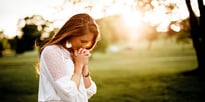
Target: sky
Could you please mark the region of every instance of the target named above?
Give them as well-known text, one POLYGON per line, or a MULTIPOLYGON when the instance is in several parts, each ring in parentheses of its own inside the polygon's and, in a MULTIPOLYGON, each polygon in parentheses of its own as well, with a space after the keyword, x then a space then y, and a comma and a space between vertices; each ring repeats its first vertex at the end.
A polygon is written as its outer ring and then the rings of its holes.
MULTIPOLYGON (((59 8, 60 7, 58 6, 63 4, 65 0, 0 0, 0 30, 3 30, 7 37, 12 37, 16 35, 17 29, 17 24, 19 19, 22 19, 28 16, 31 16, 35 14, 39 14, 40 15, 46 19, 51 21, 55 20, 60 21, 57 25, 61 25, 63 24, 61 23, 74 14, 82 12, 86 12, 84 8, 84 5, 87 5, 82 3, 77 5, 76 7, 73 7, 72 4, 67 3, 67 4, 65 7, 66 10, 59 12, 58 13, 59 8)), ((97 19, 98 18, 102 17, 102 12, 97 12, 99 11, 100 8, 95 8, 95 10, 98 10, 98 11, 89 12, 89 13, 94 15, 92 16, 97 19)), ((105 2, 110 1, 108 0, 99 0, 96 4, 96 1, 94 0, 88 0, 89 2, 87 3, 92 3, 96 5, 98 5, 95 7, 101 7, 99 6, 98 6, 105 2)))
MULTIPOLYGON (((82 12, 86 12, 83 6, 87 4, 79 4, 78 6, 74 7, 70 4, 70 6, 68 2, 65 9, 63 12, 58 12, 59 6, 60 4, 61 6, 64 2, 64 0, 0 0, 0 31, 2 28, 4 32, 7 36, 8 37, 14 37, 17 31, 17 26, 16 26, 19 19, 22 19, 28 16, 32 16, 34 14, 38 14, 44 17, 45 19, 50 20, 55 20, 62 21, 61 23, 57 24, 58 25, 62 25, 62 22, 64 21, 68 19, 65 19, 76 13, 82 12), (56 9, 57 7, 58 4, 58 9, 56 9)), ((102 4, 109 5, 111 0, 98 0, 98 2, 95 1, 97 0, 88 0, 89 2, 95 5, 95 7, 92 12, 90 12, 93 17, 95 18, 99 18, 102 16, 102 12, 98 12, 102 9, 102 4)), ((121 6, 124 4, 122 2, 118 2, 113 6, 107 12, 108 13, 114 13, 114 12, 126 10, 126 8, 121 6)), ((133 0, 124 0, 126 4, 132 5, 132 3, 127 2, 133 0)), ((184 12, 184 10, 181 11, 184 12)))
POLYGON ((58 20, 59 19, 63 18, 62 14, 61 17, 54 11, 54 7, 63 3, 63 0, 0 0, 0 29, 3 29, 4 33, 7 34, 8 37, 10 37, 14 36, 17 30, 17 28, 16 26, 19 19, 23 19, 24 17, 31 16, 34 14, 38 14, 44 17, 45 19, 52 20, 56 19, 58 16, 58 20))
MULTIPOLYGON (((58 12, 59 6, 63 4, 65 0, 0 0, 0 30, 4 29, 3 30, 7 37, 14 37, 17 31, 17 23, 19 19, 22 19, 28 16, 32 16, 34 14, 38 14, 42 16, 46 19, 51 21, 56 20, 60 21, 67 20, 66 18, 67 18, 76 13, 82 12, 86 12, 83 6, 87 4, 79 4, 75 7, 72 6, 72 4, 67 3, 66 7, 64 11, 58 12), (56 9, 57 7, 58 5, 58 9, 56 9)), ((86 1, 90 1, 85 3, 90 3, 96 5, 96 6, 93 12, 89 12, 90 14, 94 14, 92 16, 97 19, 103 16, 102 12, 99 12, 100 9, 101 11, 102 4, 109 4, 110 2, 110 0, 100 0, 97 2, 94 0, 88 0, 86 1)), ((58 24, 56 25, 62 25, 62 23, 58 24)), ((108 10, 110 11, 114 10, 113 8, 112 10, 108 10)))

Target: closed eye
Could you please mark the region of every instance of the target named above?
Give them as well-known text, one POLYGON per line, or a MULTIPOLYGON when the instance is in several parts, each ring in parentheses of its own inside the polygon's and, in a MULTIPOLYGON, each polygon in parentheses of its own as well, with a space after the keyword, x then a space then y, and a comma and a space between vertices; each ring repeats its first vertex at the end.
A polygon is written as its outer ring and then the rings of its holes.
POLYGON ((88 43, 90 41, 85 40, 81 40, 81 43, 88 43))

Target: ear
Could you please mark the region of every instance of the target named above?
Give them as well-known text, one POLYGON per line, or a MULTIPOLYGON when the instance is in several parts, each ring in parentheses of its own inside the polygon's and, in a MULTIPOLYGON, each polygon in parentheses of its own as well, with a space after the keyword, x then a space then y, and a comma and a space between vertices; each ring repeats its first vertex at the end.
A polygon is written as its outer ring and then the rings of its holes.
POLYGON ((72 46, 72 44, 68 41, 67 41, 65 46, 67 47, 65 48, 71 48, 72 46))

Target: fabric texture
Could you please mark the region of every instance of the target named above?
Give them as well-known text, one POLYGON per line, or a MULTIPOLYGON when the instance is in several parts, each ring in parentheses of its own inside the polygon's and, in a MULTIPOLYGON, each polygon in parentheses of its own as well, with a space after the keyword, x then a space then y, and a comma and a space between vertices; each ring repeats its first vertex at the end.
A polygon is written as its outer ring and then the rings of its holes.
POLYGON ((45 47, 41 54, 40 59, 40 71, 39 86, 38 101, 41 102, 88 102, 88 100, 92 95, 96 93, 97 87, 96 89, 96 84, 92 80, 91 83, 92 83, 90 87, 86 89, 84 85, 83 78, 81 75, 81 79, 79 89, 78 89, 76 84, 75 82, 71 80, 74 70, 74 64, 69 52, 62 47, 56 45, 53 45, 45 47))

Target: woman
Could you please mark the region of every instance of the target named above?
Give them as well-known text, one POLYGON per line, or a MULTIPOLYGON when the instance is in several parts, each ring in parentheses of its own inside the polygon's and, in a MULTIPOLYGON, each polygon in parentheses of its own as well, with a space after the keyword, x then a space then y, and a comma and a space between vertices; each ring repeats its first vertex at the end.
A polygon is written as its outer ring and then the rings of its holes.
POLYGON ((52 101, 56 102, 60 101, 67 102, 87 102, 90 97, 96 93, 96 85, 91 78, 88 67, 88 61, 90 56, 91 56, 90 52, 94 47, 99 37, 99 33, 97 25, 93 19, 88 14, 83 13, 77 14, 71 17, 63 26, 56 35, 41 48, 40 55, 40 74, 39 85, 38 102, 48 102, 52 101))

